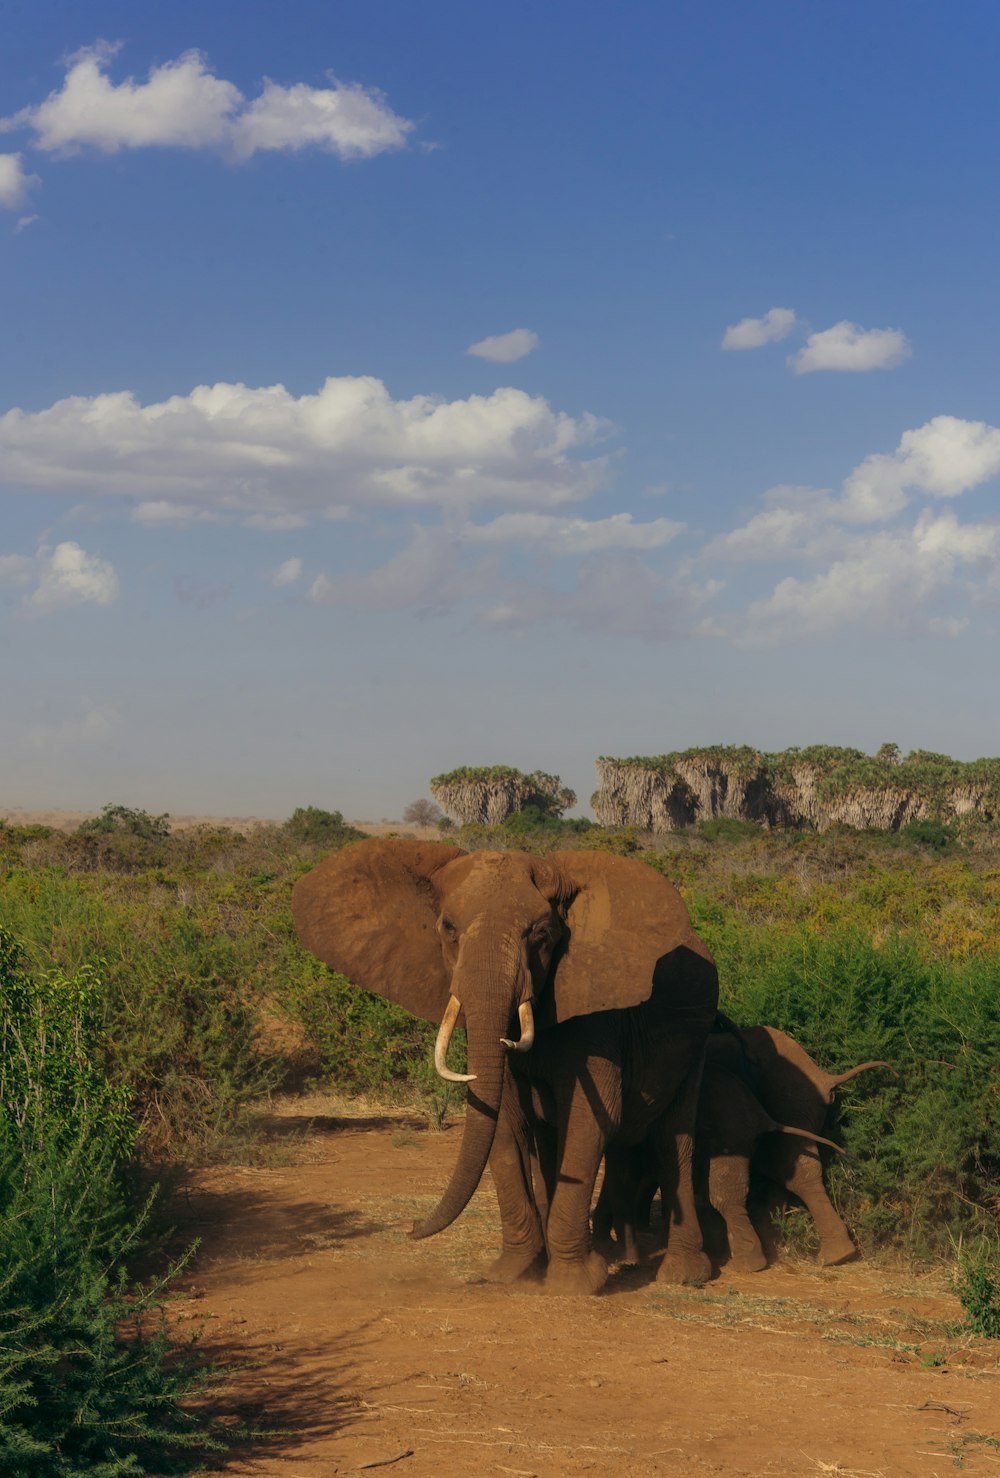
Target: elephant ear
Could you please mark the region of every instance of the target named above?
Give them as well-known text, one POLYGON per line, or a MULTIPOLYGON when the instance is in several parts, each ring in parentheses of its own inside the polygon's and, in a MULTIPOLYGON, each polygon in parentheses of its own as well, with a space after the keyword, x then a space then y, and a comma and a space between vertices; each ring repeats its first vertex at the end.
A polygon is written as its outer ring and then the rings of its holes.
POLYGON ((710 954, 692 928, 686 906, 675 887, 657 871, 641 861, 598 852, 572 851, 550 854, 547 861, 561 877, 559 899, 568 928, 568 937, 555 969, 551 998, 542 1005, 541 1026, 598 1011, 633 1007, 652 997, 654 986, 669 986, 680 1008, 682 995, 694 1001, 715 988, 715 971, 710 954))
POLYGON ((465 854, 455 846, 396 839, 375 839, 354 843, 333 854, 297 881, 291 898, 294 927, 303 945, 331 968, 344 974, 355 984, 386 997, 428 1021, 441 1021, 450 995, 449 975, 444 965, 436 924, 439 907, 435 878, 446 865, 465 854))

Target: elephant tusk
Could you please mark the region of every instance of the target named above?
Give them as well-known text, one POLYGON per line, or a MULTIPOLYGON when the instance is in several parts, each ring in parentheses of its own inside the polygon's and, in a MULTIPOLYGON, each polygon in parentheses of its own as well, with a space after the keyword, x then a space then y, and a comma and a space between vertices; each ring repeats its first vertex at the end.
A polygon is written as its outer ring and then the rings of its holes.
POLYGON ((460 1083, 474 1081, 476 1074, 456 1074, 447 1067, 446 1057, 449 1044, 462 1004, 455 996, 451 995, 438 1032, 434 1052, 434 1060, 435 1068, 439 1076, 446 1081, 460 1083))
POLYGON ((525 1001, 519 1007, 520 1039, 516 1042, 506 1038, 501 1038, 502 1044, 511 1049, 522 1053, 530 1051, 534 1044, 535 1036, 535 1029, 532 1008, 530 1001, 525 1001))

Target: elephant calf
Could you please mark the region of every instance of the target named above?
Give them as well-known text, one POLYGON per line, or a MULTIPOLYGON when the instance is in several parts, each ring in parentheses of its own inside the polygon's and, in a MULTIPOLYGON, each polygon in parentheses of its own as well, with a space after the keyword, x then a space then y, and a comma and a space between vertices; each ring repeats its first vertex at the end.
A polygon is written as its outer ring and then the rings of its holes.
MULTIPOLYGON (((792 1038, 775 1028, 760 1026, 738 1032, 714 1033, 708 1040, 696 1128, 695 1173, 701 1194, 724 1219, 733 1267, 746 1272, 766 1268, 767 1257, 747 1211, 751 1171, 801 1198, 813 1217, 820 1235, 819 1262, 826 1267, 849 1260, 857 1253, 847 1228, 833 1206, 824 1186, 818 1143, 832 1144, 819 1133, 837 1088, 869 1068, 890 1066, 882 1062, 867 1062, 839 1075, 826 1074, 792 1038)), ((607 1155, 604 1184, 594 1215, 594 1236, 606 1240, 613 1229, 626 1261, 637 1260, 635 1230, 655 1193, 656 1179, 650 1172, 649 1154, 642 1146, 612 1151, 607 1155)))

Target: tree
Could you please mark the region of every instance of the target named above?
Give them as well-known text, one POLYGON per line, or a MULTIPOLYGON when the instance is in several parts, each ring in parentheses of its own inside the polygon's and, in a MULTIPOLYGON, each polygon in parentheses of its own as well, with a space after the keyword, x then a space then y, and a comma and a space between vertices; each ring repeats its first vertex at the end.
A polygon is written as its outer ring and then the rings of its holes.
POLYGON ((423 827, 437 826, 442 818, 441 808, 432 801, 421 798, 407 805, 403 813, 403 820, 408 824, 423 827))
POLYGON ((542 817, 558 820, 564 811, 576 804, 575 792, 562 785, 560 778, 541 771, 525 774, 509 766, 498 765, 489 767, 464 767, 433 778, 430 783, 432 794, 453 817, 463 824, 501 825, 510 816, 528 806, 536 807, 542 817))
POLYGON ((85 834, 108 834, 121 833, 137 836, 147 840, 162 840, 170 836, 169 814, 165 813, 154 817, 144 810, 109 803, 104 806, 100 815, 80 824, 78 831, 85 834))
POLYGON ((349 841, 360 839, 364 834, 344 821, 342 814, 338 811, 331 812, 311 806, 297 808, 284 824, 284 829, 297 841, 332 847, 341 845, 349 841))

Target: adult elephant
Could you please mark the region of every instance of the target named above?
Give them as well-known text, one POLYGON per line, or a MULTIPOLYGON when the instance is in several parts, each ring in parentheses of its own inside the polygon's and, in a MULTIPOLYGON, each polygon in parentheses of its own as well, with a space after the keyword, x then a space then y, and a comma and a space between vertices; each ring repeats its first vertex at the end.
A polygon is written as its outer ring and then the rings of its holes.
POLYGON ((464 1018, 468 1036, 469 1095, 458 1163, 437 1207, 411 1234, 419 1238, 438 1233, 459 1217, 490 1163, 500 1208, 504 1246, 490 1274, 511 1282, 547 1257, 546 1287, 557 1293, 595 1292, 606 1281, 607 1264, 590 1246, 589 1210, 597 1172, 608 1141, 637 1142, 652 1131, 670 1207, 669 1247, 659 1275, 666 1281, 702 1282, 710 1273, 695 1209, 691 1172, 692 1142, 704 1045, 717 1008, 717 971, 675 888, 644 863, 599 852, 571 851, 538 858, 522 852, 464 852, 455 846, 390 839, 358 842, 333 855, 297 882, 292 899, 293 920, 302 942, 326 964, 429 1021, 441 1021, 434 1057, 441 1076, 455 1078, 444 1062, 453 1027, 464 1018))

